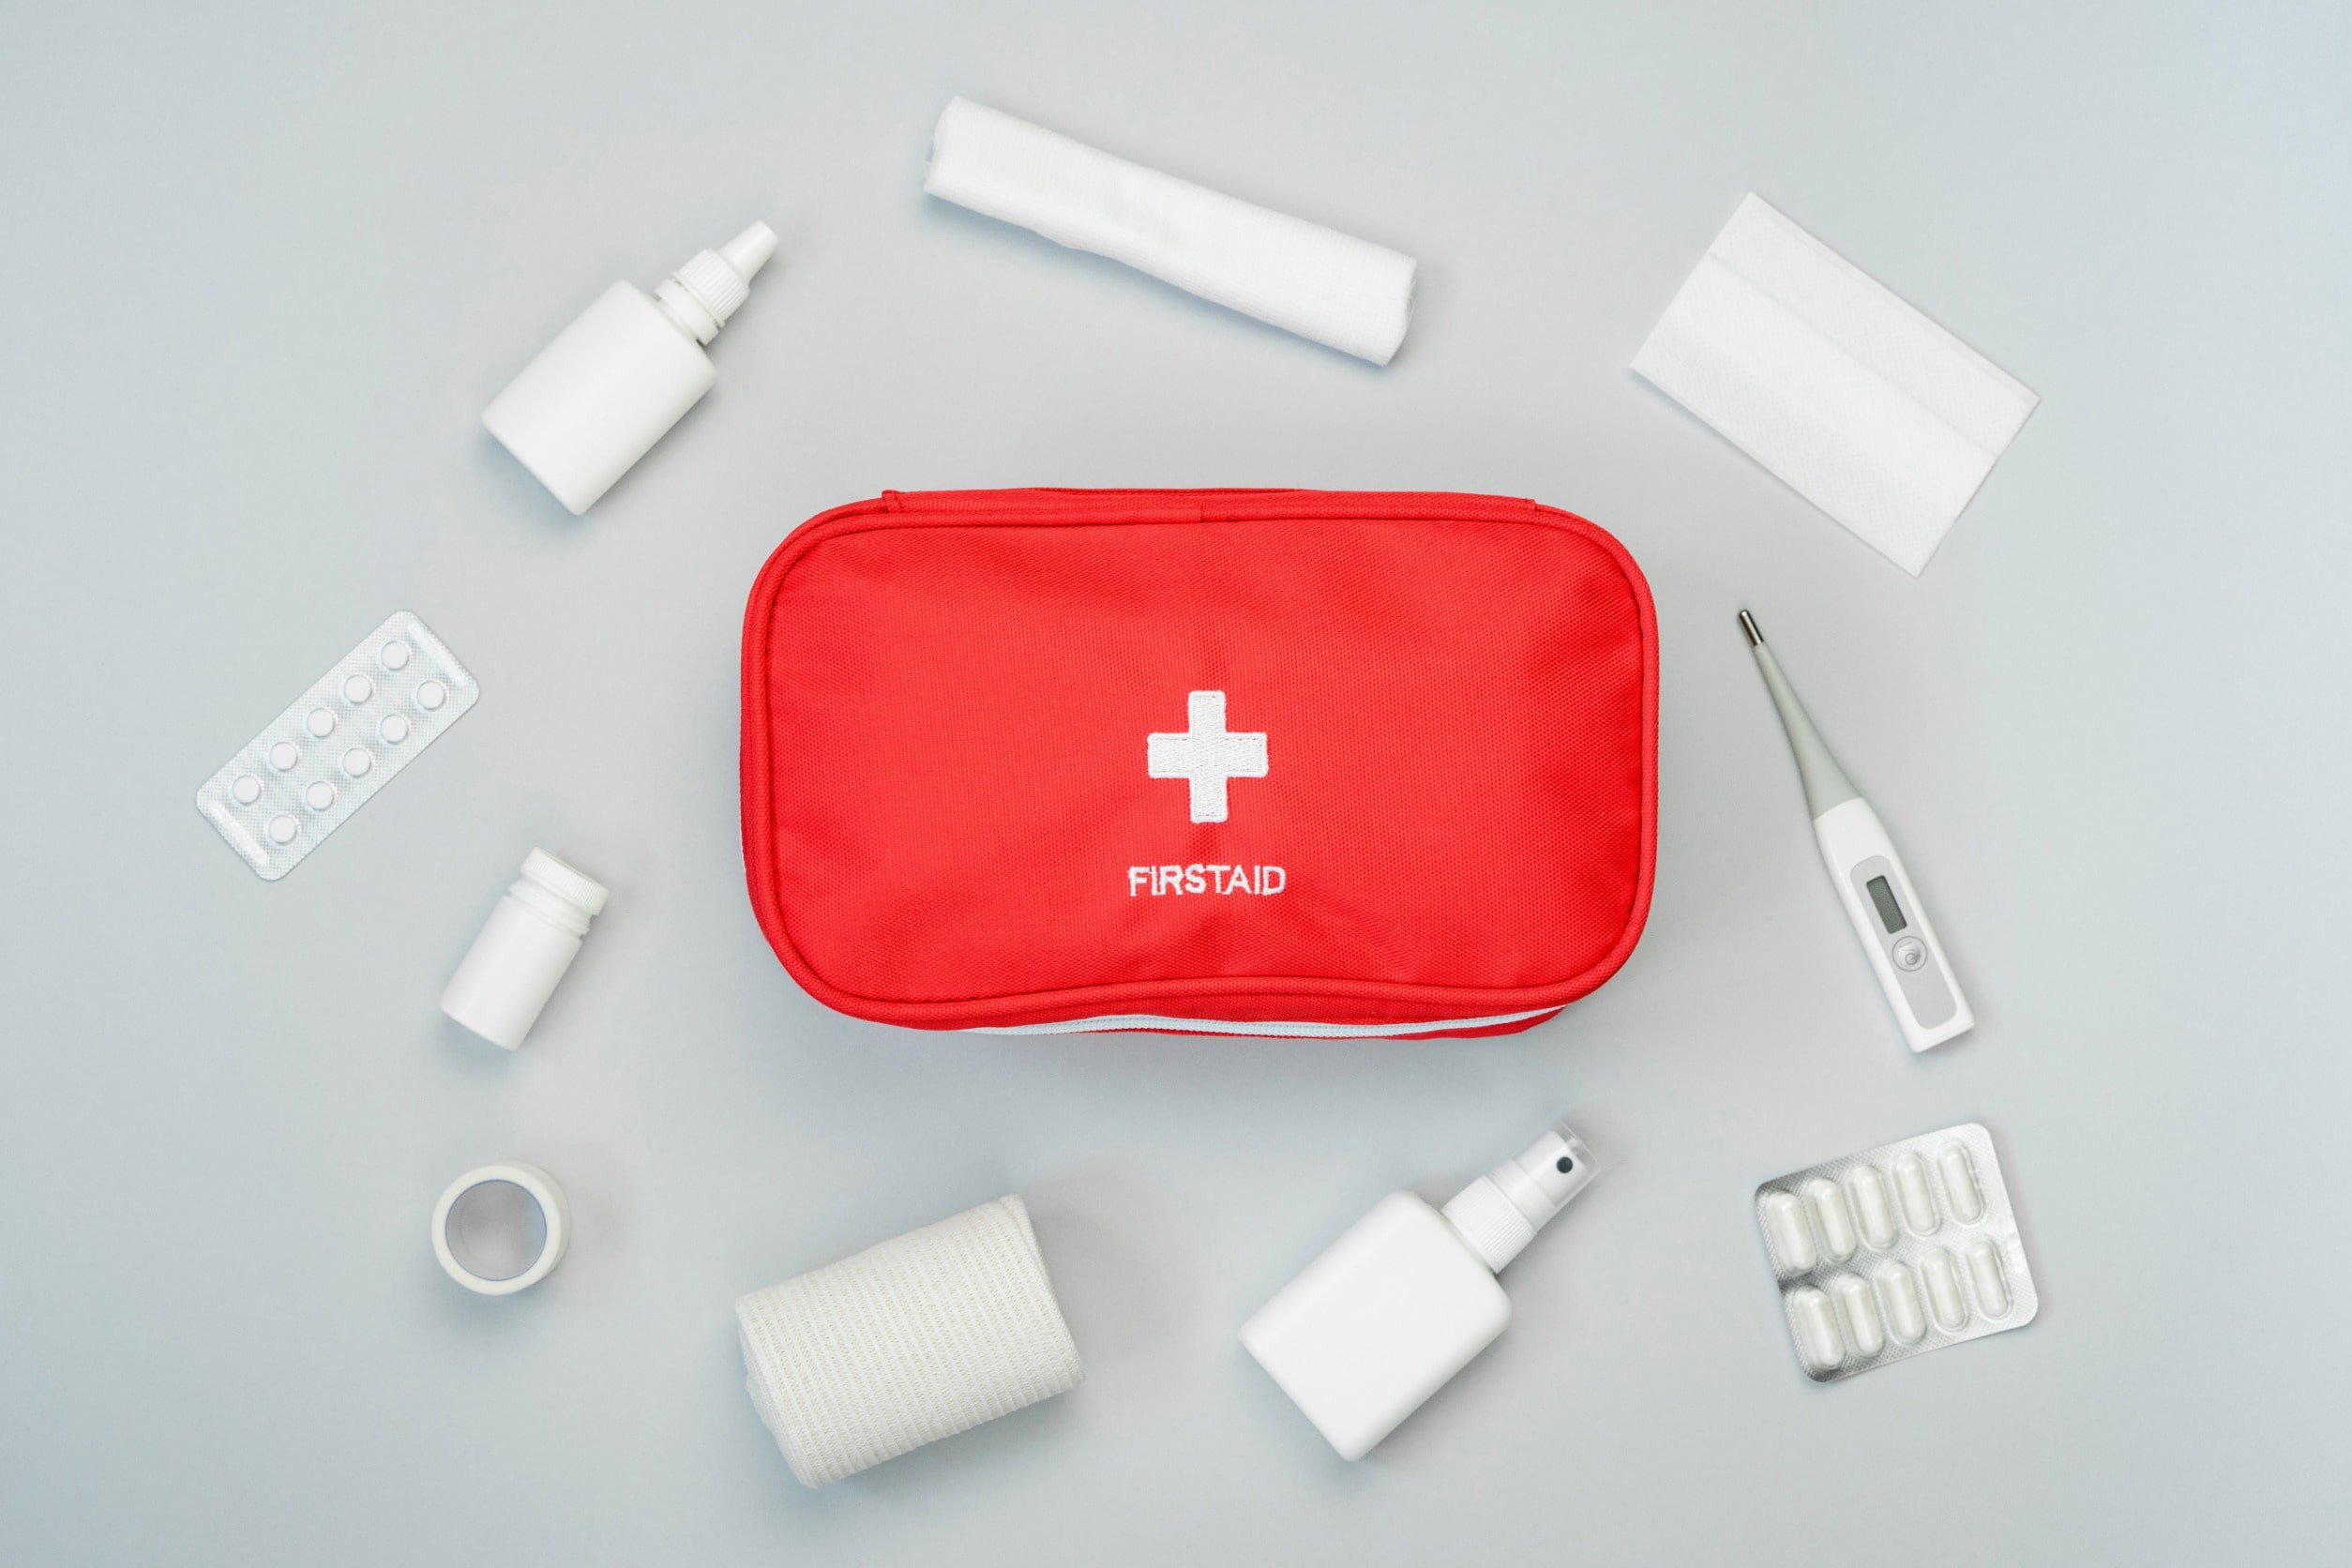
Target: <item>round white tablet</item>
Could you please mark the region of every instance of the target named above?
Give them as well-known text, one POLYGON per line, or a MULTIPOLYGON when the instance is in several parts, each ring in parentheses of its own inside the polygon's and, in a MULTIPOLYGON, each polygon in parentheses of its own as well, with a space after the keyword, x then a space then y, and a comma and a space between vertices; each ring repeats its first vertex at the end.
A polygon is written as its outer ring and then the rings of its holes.
POLYGON ((427 680, 418 686, 415 695, 417 705, 429 712, 437 711, 444 706, 447 699, 447 689, 438 681, 427 680))
POLYGON ((364 776, 371 770, 373 763, 372 753, 362 747, 353 747, 345 752, 341 760, 341 766, 346 775, 354 778, 364 776))
POLYGON ((336 792, 332 783, 320 779, 307 787, 304 796, 306 805, 314 811, 324 812, 335 805, 336 792))
POLYGON ((250 806, 259 800, 263 792, 263 784, 258 776, 249 774, 238 776, 231 786, 233 797, 239 805, 250 806))
POLYGON ((330 710, 322 707, 311 710, 306 719, 306 728, 314 737, 324 738, 332 733, 336 726, 336 717, 330 710))
POLYGON ((346 701, 355 705, 365 703, 372 697, 374 689, 372 680, 363 673, 354 673, 347 677, 342 686, 342 696, 346 701))
POLYGON ((380 722, 379 729, 380 737, 387 744, 397 746, 401 744, 409 737, 411 727, 410 721, 403 714, 389 714, 380 722))
POLYGON ((411 651, 407 643, 397 639, 386 642, 380 651, 380 662, 388 670, 397 671, 405 668, 410 661, 411 651))
POLYGON ((272 819, 267 825, 268 835, 273 841, 281 845, 292 842, 299 831, 297 820, 290 814, 279 814, 272 819))
POLYGON ((269 747, 268 761, 273 768, 280 772, 291 771, 299 764, 301 755, 299 747, 291 741, 281 741, 269 747))

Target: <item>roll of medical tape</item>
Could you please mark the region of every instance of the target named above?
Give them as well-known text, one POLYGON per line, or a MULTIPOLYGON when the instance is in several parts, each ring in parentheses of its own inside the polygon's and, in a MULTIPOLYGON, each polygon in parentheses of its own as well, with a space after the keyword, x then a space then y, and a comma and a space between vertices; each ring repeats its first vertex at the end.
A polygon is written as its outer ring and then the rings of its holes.
POLYGON ((450 1184, 439 1199, 431 1220, 431 1241, 437 1259, 451 1278, 475 1293, 494 1296, 511 1294, 535 1285, 554 1269, 567 1247, 570 1229, 567 1205, 560 1187, 543 1169, 520 1162, 503 1162, 472 1169, 450 1184))

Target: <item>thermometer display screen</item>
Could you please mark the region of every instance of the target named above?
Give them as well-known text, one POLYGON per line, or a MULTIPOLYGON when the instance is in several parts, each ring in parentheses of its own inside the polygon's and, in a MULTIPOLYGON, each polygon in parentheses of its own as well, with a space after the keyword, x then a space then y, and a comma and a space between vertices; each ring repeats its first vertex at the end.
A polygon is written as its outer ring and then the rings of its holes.
POLYGON ((1866 884, 1866 888, 1885 929, 1890 935, 1902 931, 1907 924, 1886 876, 1872 877, 1866 884))

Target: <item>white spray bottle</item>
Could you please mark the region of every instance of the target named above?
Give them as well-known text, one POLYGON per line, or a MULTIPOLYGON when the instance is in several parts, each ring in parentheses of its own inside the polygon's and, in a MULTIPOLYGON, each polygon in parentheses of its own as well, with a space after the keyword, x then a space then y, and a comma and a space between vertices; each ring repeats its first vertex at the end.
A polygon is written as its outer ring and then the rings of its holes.
POLYGON ((1362 1457, 1498 1336, 1511 1319, 1510 1302, 1494 1276, 1592 1179, 1590 1153, 1564 1124, 1548 1131, 1523 1153, 1473 1182, 1439 1211, 1411 1192, 1393 1192, 1243 1325, 1241 1341, 1346 1459, 1362 1457))

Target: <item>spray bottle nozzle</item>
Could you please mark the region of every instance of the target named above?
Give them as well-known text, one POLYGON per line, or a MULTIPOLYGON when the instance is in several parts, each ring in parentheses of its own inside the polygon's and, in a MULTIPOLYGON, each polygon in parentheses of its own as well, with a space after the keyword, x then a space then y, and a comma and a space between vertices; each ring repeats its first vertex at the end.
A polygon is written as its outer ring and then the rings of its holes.
POLYGON ((1590 1152, 1571 1129, 1562 1124, 1548 1130, 1522 1153, 1474 1181, 1444 1206, 1443 1214, 1490 1268, 1500 1271, 1590 1183, 1595 1173, 1590 1152))
POLYGON ((740 277, 748 282, 773 255, 777 246, 777 235, 765 222, 756 221, 717 252, 740 277))

